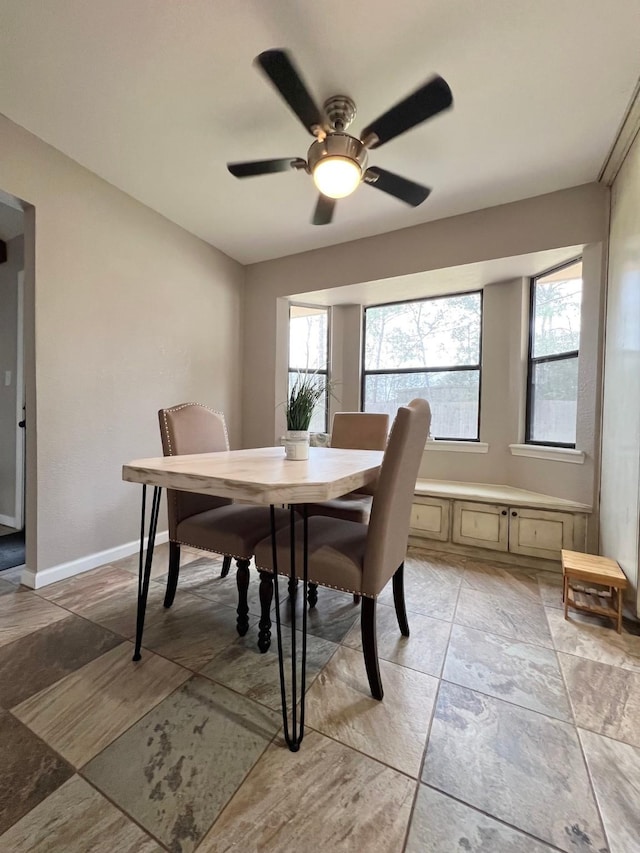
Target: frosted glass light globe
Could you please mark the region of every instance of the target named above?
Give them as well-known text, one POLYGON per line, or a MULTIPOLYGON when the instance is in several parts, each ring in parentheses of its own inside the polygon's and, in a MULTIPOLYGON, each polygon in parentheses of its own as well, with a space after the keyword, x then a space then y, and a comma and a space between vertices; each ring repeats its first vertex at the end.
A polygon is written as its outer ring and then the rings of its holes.
POLYGON ((361 180, 362 175, 360 167, 355 161, 347 157, 335 156, 328 156, 319 161, 313 170, 313 179, 318 190, 324 195, 331 198, 343 198, 354 192, 361 180))

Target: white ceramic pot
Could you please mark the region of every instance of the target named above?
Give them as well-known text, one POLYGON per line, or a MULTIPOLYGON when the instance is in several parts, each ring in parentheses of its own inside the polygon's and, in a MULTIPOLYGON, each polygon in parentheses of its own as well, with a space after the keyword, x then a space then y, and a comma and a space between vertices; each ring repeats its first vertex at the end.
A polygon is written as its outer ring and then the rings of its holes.
POLYGON ((309 459, 309 432, 300 430, 287 430, 284 439, 285 453, 286 459, 300 461, 309 459))

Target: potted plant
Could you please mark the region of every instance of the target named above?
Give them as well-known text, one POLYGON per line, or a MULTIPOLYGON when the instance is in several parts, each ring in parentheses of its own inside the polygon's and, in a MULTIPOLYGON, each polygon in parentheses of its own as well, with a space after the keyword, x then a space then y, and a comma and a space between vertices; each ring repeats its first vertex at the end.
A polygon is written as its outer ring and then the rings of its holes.
POLYGON ((303 460, 308 459, 309 447, 309 427, 315 409, 325 390, 318 377, 314 374, 299 374, 292 387, 286 405, 287 432, 285 436, 285 443, 286 459, 303 460))

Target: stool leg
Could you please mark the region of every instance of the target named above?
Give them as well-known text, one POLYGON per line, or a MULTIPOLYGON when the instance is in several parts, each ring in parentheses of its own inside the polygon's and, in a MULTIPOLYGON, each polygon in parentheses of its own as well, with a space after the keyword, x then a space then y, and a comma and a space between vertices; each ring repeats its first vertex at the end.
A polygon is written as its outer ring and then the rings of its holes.
POLYGON ((566 620, 568 617, 568 608, 569 604, 568 587, 568 578, 565 574, 563 581, 563 591, 564 613, 564 619, 566 620))
POLYGON ((617 632, 621 635, 622 623, 622 589, 618 587, 617 594, 617 607, 618 611, 617 626, 617 632))

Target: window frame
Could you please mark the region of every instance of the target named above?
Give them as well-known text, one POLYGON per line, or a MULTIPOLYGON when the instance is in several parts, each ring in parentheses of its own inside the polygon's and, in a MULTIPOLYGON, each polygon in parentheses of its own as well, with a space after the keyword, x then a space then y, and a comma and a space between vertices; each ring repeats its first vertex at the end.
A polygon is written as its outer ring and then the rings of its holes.
POLYGON ((329 433, 329 417, 330 397, 329 386, 331 379, 331 352, 332 318, 331 306, 327 306, 300 302, 288 302, 287 367, 287 399, 289 395, 291 374, 321 375, 325 376, 326 388, 324 415, 324 432, 329 433), (293 307, 306 308, 325 311, 327 316, 327 324, 325 369, 311 369, 307 368, 295 369, 291 367, 290 339, 291 309, 293 307))
MULTIPOLYGON (((551 355, 534 357, 533 350, 535 327, 535 290, 537 280, 583 261, 583 256, 581 255, 539 273, 529 279, 529 323, 528 340, 525 420, 525 436, 524 443, 533 446, 576 449, 576 443, 541 441, 532 438, 533 394, 533 381, 534 369, 537 364, 558 361, 567 361, 574 358, 579 360, 580 345, 577 349, 551 355)), ((582 334, 582 322, 580 328, 580 339, 582 334)))
POLYGON ((478 406, 476 438, 469 438, 432 436, 433 441, 476 443, 480 443, 482 383, 483 328, 484 322, 484 288, 479 288, 452 293, 441 294, 415 299, 409 299, 373 304, 364 307, 362 325, 361 369, 360 386, 360 410, 364 412, 366 379, 367 375, 413 374, 420 373, 424 374, 457 372, 474 370, 478 371, 478 406), (366 314, 368 309, 445 299, 479 294, 480 302, 479 359, 478 364, 449 366, 434 368, 407 368, 372 370, 366 370, 366 314))

